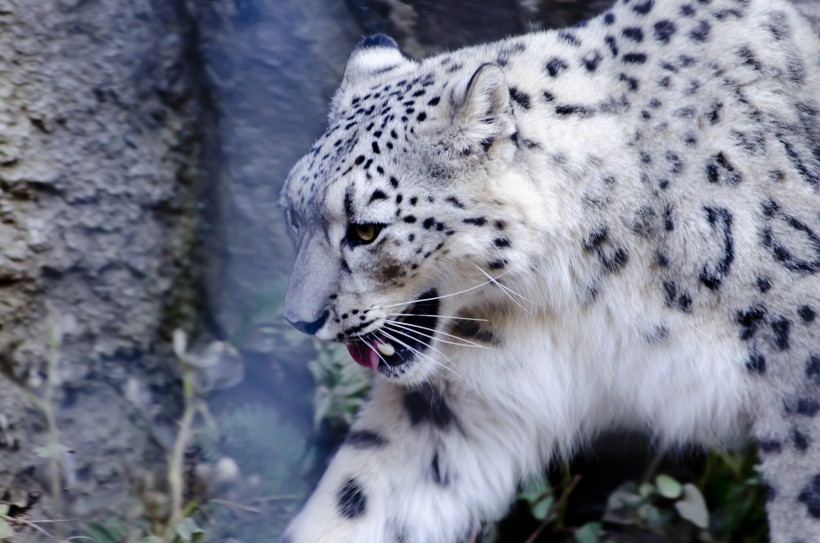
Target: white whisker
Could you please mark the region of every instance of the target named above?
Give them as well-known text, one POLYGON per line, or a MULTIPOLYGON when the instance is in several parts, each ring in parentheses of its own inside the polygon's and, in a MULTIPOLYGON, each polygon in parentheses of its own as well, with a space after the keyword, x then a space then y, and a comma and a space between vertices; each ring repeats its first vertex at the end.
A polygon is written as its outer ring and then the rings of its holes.
MULTIPOLYGON (((480 267, 476 266, 486 277, 492 279, 495 284, 506 291, 516 296, 522 300, 534 306, 534 303, 530 300, 514 290, 510 287, 501 283, 501 282, 496 280, 504 274, 502 274, 497 276, 493 278, 487 273, 483 271, 480 267)), ((496 247, 496 251, 498 252, 501 258, 500 250, 496 247)))
MULTIPOLYGON (((468 348, 474 348, 487 349, 484 346, 472 344, 455 342, 443 339, 418 331, 419 330, 404 329, 405 333, 408 337, 413 337, 417 340, 420 339, 410 334, 414 334, 417 336, 433 339, 435 339, 439 342, 445 344, 468 348)), ((398 333, 401 329, 397 328, 393 325, 384 325, 389 329, 398 333)))
POLYGON ((489 321, 487 319, 462 317, 443 315, 422 314, 408 313, 388 313, 387 316, 408 316, 427 317, 431 317, 453 319, 474 321, 487 322, 489 321))
POLYGON ((465 347, 469 346, 478 348, 487 349, 488 347, 474 342, 465 338, 431 328, 400 321, 386 320, 385 322, 390 324, 395 327, 399 327, 429 338, 434 338, 435 336, 422 333, 416 330, 409 330, 412 329, 425 330, 439 334, 448 337, 462 341, 464 343, 457 343, 444 340, 439 338, 438 340, 442 342, 465 347))
MULTIPOLYGON (((381 333, 386 337, 405 347, 414 353, 427 359, 434 363, 436 365, 450 371, 459 378, 463 377, 458 372, 453 369, 416 349, 387 332, 382 329, 381 333)), ((446 359, 454 367, 454 363, 445 355, 438 350, 431 346, 427 347, 436 352, 446 359)), ((390 330, 396 333, 417 341, 417 339, 402 332, 397 330, 390 330)))
POLYGON ((529 315, 531 311, 526 308, 519 302, 513 298, 513 294, 533 305, 531 302, 519 294, 510 289, 496 280, 501 276, 493 277, 476 265, 475 267, 484 275, 489 278, 489 282, 493 283, 502 290, 511 301, 521 309, 529 315))
POLYGON ((509 272, 507 270, 495 278, 490 278, 489 280, 469 288, 453 293, 440 296, 420 299, 405 302, 382 306, 380 307, 383 309, 405 305, 408 305, 421 302, 438 300, 462 294, 476 289, 494 282, 499 277, 504 275, 509 272))

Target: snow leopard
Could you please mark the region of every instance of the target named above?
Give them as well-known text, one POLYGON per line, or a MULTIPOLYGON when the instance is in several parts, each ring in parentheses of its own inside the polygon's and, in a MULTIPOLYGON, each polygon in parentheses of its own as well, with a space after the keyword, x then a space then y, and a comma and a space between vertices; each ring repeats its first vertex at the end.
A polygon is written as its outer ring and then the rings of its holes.
POLYGON ((349 57, 340 87, 332 98, 326 130, 288 175, 280 199, 298 252, 284 303, 285 318, 296 328, 319 339, 345 344, 353 361, 375 372, 372 391, 316 489, 282 536, 286 543, 451 543, 469 540, 478 525, 502 517, 522 482, 557 458, 569 456, 600 432, 623 428, 646 432, 662 447, 756 442, 772 543, 820 542, 820 121, 820 41, 806 21, 782 0, 619 0, 601 15, 569 29, 542 31, 416 60, 404 56, 394 40, 380 33, 363 39, 349 57))

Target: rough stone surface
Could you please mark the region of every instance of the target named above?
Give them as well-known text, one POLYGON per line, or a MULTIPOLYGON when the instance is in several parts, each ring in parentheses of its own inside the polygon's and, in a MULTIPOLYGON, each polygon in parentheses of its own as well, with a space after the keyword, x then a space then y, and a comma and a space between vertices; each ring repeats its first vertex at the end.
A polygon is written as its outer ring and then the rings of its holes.
MULTIPOLYGON (((44 398, 50 338, 58 327, 63 333, 53 399, 62 444, 74 451, 71 469, 66 469, 66 504, 81 503, 85 513, 110 506, 126 484, 124 467, 159 453, 148 429, 155 414, 142 413, 126 398, 125 385, 131 377, 155 392, 168 386, 176 369, 161 348, 172 327, 191 325, 193 312, 189 264, 196 223, 192 181, 197 174, 197 146, 194 121, 198 110, 189 67, 184 63, 189 41, 184 14, 173 3, 159 0, 0 0, 0 370, 0 418, 7 430, 0 429, 0 498, 5 494, 40 490, 46 463, 32 452, 46 443, 45 420, 22 396, 12 380, 44 398)), ((163 399, 169 422, 177 416, 172 396, 163 399)))

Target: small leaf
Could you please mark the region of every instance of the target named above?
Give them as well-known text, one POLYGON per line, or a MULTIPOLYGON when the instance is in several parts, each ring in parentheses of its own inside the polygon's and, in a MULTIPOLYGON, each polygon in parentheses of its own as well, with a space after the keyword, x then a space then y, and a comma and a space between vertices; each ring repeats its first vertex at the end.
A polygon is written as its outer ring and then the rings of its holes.
POLYGON ((34 447, 33 451, 38 457, 51 459, 52 458, 62 462, 64 462, 64 455, 72 453, 70 449, 64 445, 58 443, 58 444, 51 445, 40 447, 34 447))
POLYGON ((41 458, 49 458, 50 456, 49 448, 47 447, 35 447, 33 450, 36 456, 40 457, 41 458))
POLYGON ((179 329, 175 329, 173 333, 172 340, 172 344, 173 350, 175 354, 180 360, 184 360, 187 348, 187 334, 183 330, 179 329))
POLYGON ((648 483, 643 483, 639 488, 639 494, 642 498, 646 498, 650 496, 655 492, 655 488, 652 484, 648 483))
POLYGON ((624 525, 633 525, 639 523, 639 519, 635 510, 643 500, 636 492, 638 491, 637 486, 633 481, 627 481, 614 491, 610 495, 607 501, 606 509, 603 518, 605 521, 624 525))
POLYGON ((681 484, 676 480, 670 476, 663 474, 657 476, 655 481, 659 494, 664 497, 670 499, 676 499, 681 496, 682 490, 681 484))
POLYGON ((634 525, 639 523, 636 512, 630 508, 621 508, 619 509, 607 509, 602 518, 605 522, 624 525, 634 525))
POLYGON ((687 520, 699 528, 706 529, 709 524, 709 513, 704 499, 701 493, 696 486, 688 483, 683 488, 683 498, 675 503, 675 507, 681 517, 687 520))
POLYGON ((119 543, 127 539, 129 528, 125 524, 118 520, 110 519, 101 523, 93 523, 88 526, 86 535, 98 543, 119 543))
POLYGON ((0 518, 0 540, 7 540, 12 538, 16 535, 14 531, 8 523, 4 519, 0 518))
POLYGON ((550 512, 555 498, 551 495, 549 495, 532 506, 531 510, 533 517, 539 520, 545 520, 550 512))
POLYGON ((590 522, 575 531, 574 536, 577 543, 597 543, 599 539, 599 535, 601 528, 601 524, 597 522, 590 522))
POLYGON ((653 505, 649 504, 644 504, 638 509, 638 514, 643 520, 646 526, 656 529, 661 528, 666 524, 666 522, 663 515, 659 509, 653 505))
POLYGON ((177 535, 185 542, 193 542, 195 535, 203 533, 203 530, 197 526, 194 520, 190 517, 186 517, 177 525, 176 530, 177 535))
POLYGON ((543 477, 533 477, 528 480, 526 485, 519 496, 530 504, 532 505, 550 492, 550 487, 543 477))
POLYGON ((613 492, 609 497, 607 507, 609 509, 618 509, 626 507, 637 507, 642 501, 641 496, 636 493, 637 491, 634 484, 635 483, 627 482, 613 492))

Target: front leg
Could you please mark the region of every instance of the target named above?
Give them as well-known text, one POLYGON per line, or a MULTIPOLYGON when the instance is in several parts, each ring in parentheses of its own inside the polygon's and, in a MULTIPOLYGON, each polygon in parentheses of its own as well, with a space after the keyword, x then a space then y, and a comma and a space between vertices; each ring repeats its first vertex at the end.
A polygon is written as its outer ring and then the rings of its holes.
POLYGON ((378 380, 371 399, 363 408, 344 444, 334 458, 313 495, 287 530, 283 543, 454 543, 466 540, 482 520, 496 518, 504 512, 522 475, 522 466, 527 465, 526 454, 505 442, 498 432, 499 426, 486 415, 477 418, 476 398, 466 398, 430 385, 409 389, 378 380), (475 424, 480 418, 485 424, 475 424))

